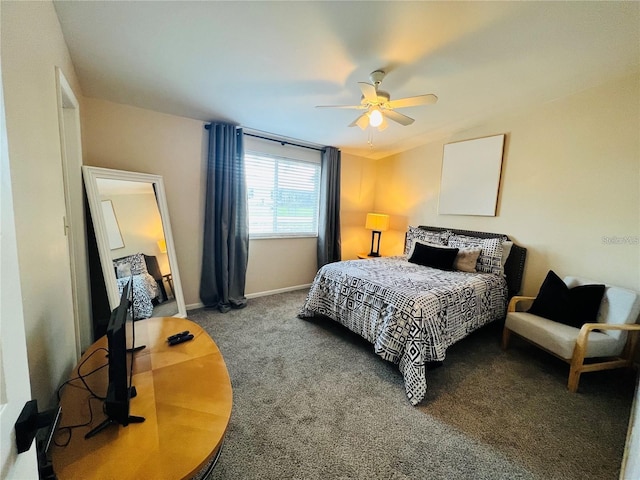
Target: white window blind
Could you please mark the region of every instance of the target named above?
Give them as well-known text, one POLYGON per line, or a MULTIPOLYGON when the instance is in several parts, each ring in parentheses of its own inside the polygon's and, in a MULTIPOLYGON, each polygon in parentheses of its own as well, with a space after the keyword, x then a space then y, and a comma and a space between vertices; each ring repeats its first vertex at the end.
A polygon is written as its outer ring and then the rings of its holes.
MULTIPOLYGON (((320 154, 316 151, 311 158, 303 159, 269 153, 262 151, 248 150, 257 142, 245 142, 245 168, 248 194, 249 230, 251 237, 317 236, 320 171, 320 154)), ((286 153, 294 153, 294 149, 286 149, 286 153)))

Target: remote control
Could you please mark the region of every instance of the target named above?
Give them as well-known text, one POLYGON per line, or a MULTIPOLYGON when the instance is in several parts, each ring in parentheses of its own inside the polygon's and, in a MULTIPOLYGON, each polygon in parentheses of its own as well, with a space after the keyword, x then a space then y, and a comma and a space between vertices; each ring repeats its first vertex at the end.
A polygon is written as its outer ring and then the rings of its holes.
POLYGON ((169 342, 169 346, 173 346, 184 342, 192 340, 195 336, 192 334, 187 334, 189 335, 182 336, 177 338, 170 341, 169 342))
POLYGON ((168 342, 170 342, 182 337, 183 337, 189 334, 189 332, 188 330, 169 336, 167 339, 168 342))

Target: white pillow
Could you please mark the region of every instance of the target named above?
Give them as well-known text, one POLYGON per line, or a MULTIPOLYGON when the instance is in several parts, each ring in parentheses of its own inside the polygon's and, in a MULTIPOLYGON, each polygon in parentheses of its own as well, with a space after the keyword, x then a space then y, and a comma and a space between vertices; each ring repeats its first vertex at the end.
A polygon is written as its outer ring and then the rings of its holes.
POLYGON ((502 243, 502 248, 503 248, 502 252, 501 265, 502 273, 504 276, 504 268, 512 247, 514 242, 506 240, 502 243))
POLYGON ((131 275, 131 264, 129 263, 122 263, 117 265, 116 270, 116 274, 117 278, 123 278, 130 277, 131 275))
POLYGON ((460 248, 458 253, 454 261, 454 269, 461 271, 472 273, 477 273, 476 264, 482 250, 480 247, 471 247, 469 248, 460 248))

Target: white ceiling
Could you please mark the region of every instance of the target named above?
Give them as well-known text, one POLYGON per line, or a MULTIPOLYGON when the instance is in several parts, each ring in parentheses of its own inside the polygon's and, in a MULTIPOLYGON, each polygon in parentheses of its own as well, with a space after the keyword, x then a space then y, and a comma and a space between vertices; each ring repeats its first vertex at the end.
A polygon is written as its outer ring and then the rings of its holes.
POLYGON ((348 2, 148 1, 138 2, 54 1, 55 6, 84 95, 205 121, 220 120, 309 142, 340 147, 343 151, 371 158, 379 158, 414 147, 500 113, 553 100, 596 85, 618 75, 640 72, 640 2, 348 2), (388 71, 381 88, 391 93, 393 99, 433 92, 440 98, 436 105, 405 108, 400 111, 416 119, 413 125, 404 127, 392 122, 387 130, 373 133, 373 148, 367 144, 368 134, 357 127, 346 127, 360 114, 358 110, 316 109, 315 105, 360 103, 359 81, 369 82, 369 73, 379 68, 388 71))

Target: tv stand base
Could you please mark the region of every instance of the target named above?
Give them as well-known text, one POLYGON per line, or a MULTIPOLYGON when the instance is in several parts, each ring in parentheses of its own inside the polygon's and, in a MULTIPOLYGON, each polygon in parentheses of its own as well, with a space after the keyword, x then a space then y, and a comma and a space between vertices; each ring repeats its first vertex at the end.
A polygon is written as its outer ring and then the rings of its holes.
MULTIPOLYGON (((85 435, 85 439, 88 439, 96 435, 108 427, 113 424, 117 424, 118 422, 112 419, 108 418, 86 434, 85 435)), ((123 426, 127 426, 130 423, 141 423, 145 421, 145 417, 137 416, 128 416, 128 422, 123 426)))

